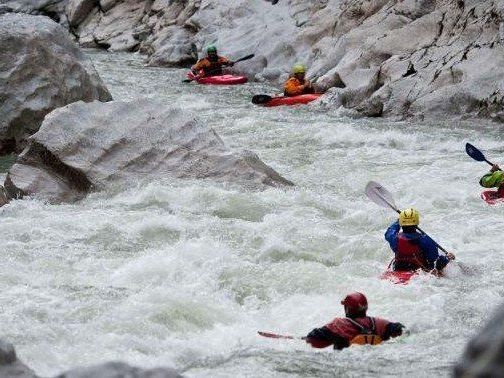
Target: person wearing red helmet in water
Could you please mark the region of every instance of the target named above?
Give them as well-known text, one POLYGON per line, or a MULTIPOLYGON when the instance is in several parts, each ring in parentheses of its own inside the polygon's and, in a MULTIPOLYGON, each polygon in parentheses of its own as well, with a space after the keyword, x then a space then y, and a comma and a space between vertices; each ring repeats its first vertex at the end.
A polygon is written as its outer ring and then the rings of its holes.
POLYGON ((344 306, 346 318, 336 318, 329 323, 322 327, 313 329, 304 340, 315 348, 323 348, 333 345, 335 349, 342 349, 348 347, 352 344, 365 345, 365 344, 376 345, 393 337, 401 336, 404 326, 400 323, 395 323, 381 318, 369 317, 366 314, 368 307, 367 299, 363 293, 355 292, 346 296, 341 303, 344 306))

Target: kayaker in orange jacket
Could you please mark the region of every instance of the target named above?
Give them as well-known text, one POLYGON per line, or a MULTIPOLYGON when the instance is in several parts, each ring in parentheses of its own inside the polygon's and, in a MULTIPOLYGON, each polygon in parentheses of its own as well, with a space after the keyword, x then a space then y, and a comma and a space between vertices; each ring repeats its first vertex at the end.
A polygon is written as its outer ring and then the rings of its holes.
POLYGON ((306 69, 304 65, 300 64, 296 64, 292 70, 292 74, 286 82, 284 86, 284 95, 290 97, 305 94, 315 93, 310 81, 305 79, 306 69))
POLYGON ((365 344, 376 345, 384 341, 394 337, 400 336, 404 327, 401 323, 395 323, 381 318, 369 317, 366 315, 368 307, 367 298, 361 293, 355 292, 346 296, 341 303, 344 306, 346 318, 336 318, 321 328, 317 328, 311 331, 305 339, 313 348, 323 348, 333 345, 335 349, 342 349, 348 347, 352 344, 365 345, 365 344))
POLYGON ((234 62, 225 57, 218 56, 217 49, 214 45, 207 46, 207 57, 201 59, 191 68, 192 72, 196 75, 200 75, 201 71, 203 71, 203 76, 215 76, 223 74, 222 67, 225 66, 233 66, 234 62))

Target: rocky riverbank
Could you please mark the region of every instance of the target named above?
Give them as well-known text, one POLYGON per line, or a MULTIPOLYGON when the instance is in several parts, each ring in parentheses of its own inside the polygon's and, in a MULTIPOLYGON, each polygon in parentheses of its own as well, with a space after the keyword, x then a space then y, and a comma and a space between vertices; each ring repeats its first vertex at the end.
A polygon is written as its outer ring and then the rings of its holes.
POLYGON ((216 43, 222 53, 237 58, 252 52, 257 55, 253 61, 237 65, 234 71, 246 74, 252 79, 273 81, 277 84, 284 80, 292 64, 301 60, 309 65, 309 74, 323 91, 333 87, 325 106, 350 108, 358 114, 396 118, 483 117, 501 121, 503 116, 503 64, 504 48, 502 43, 504 7, 502 2, 490 1, 375 0, 371 1, 305 0, 286 0, 271 2, 187 0, 183 1, 106 1, 70 0, 67 9, 71 31, 82 46, 101 46, 113 51, 139 51, 147 55, 148 64, 159 66, 185 66, 195 61, 206 44, 216 43))

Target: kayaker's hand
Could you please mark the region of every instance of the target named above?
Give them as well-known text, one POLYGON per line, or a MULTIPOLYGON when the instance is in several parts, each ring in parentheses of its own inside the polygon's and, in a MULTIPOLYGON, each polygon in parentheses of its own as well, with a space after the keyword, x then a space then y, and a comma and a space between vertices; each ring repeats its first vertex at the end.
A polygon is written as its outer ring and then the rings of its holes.
POLYGON ((447 255, 446 255, 449 260, 455 260, 455 255, 453 253, 449 252, 448 251, 447 255))
POLYGON ((495 165, 492 165, 491 172, 499 171, 501 170, 499 166, 497 164, 493 164, 495 165))
POLYGON ((434 269, 430 271, 430 273, 437 277, 441 277, 442 275, 442 274, 438 269, 434 269))
POLYGON ((230 65, 230 67, 234 66, 235 62, 230 61, 228 64, 229 67, 230 65))

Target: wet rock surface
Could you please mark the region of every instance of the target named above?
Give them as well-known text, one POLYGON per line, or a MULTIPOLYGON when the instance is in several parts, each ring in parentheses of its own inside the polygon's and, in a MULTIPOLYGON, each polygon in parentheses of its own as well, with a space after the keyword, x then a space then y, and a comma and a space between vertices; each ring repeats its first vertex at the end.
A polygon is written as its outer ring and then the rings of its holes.
POLYGON ((45 115, 54 109, 79 100, 88 101, 98 100, 105 101, 111 100, 111 96, 95 70, 91 61, 82 53, 77 45, 71 40, 67 31, 47 17, 10 13, 0 16, 0 87, 0 153, 5 154, 15 150, 21 150, 27 137, 37 131, 45 115))
POLYGON ((34 15, 44 15, 65 26, 68 26, 66 14, 66 7, 68 0, 8 0, 0 2, 0 14, 13 12, 16 13, 24 13, 34 15))
POLYGON ((40 130, 29 139, 29 144, 11 168, 5 182, 5 188, 12 199, 28 195, 36 195, 52 202, 64 202, 78 200, 93 190, 99 190, 114 184, 129 183, 148 178, 173 177, 199 179, 212 179, 217 181, 239 183, 251 188, 260 188, 264 185, 276 186, 293 185, 249 151, 231 152, 224 144, 215 131, 201 122, 191 113, 150 100, 139 100, 132 102, 86 103, 78 102, 56 110, 46 117, 40 130))
MULTIPOLYGON (((134 367, 122 362, 108 362, 90 367, 79 368, 73 369, 59 375, 54 378, 117 378, 121 377, 142 378, 183 378, 176 370, 169 368, 163 368, 145 369, 134 367)), ((38 376, 28 367, 17 358, 15 349, 13 345, 0 339, 0 376, 7 378, 37 378, 38 376)))
POLYGON ((36 377, 35 373, 18 359, 13 345, 0 339, 0 376, 3 377, 32 378, 36 377))
POLYGON ((469 343, 460 361, 456 366, 454 372, 455 377, 504 377, 504 360, 502 357, 504 354, 504 306, 501 305, 489 321, 469 343))

